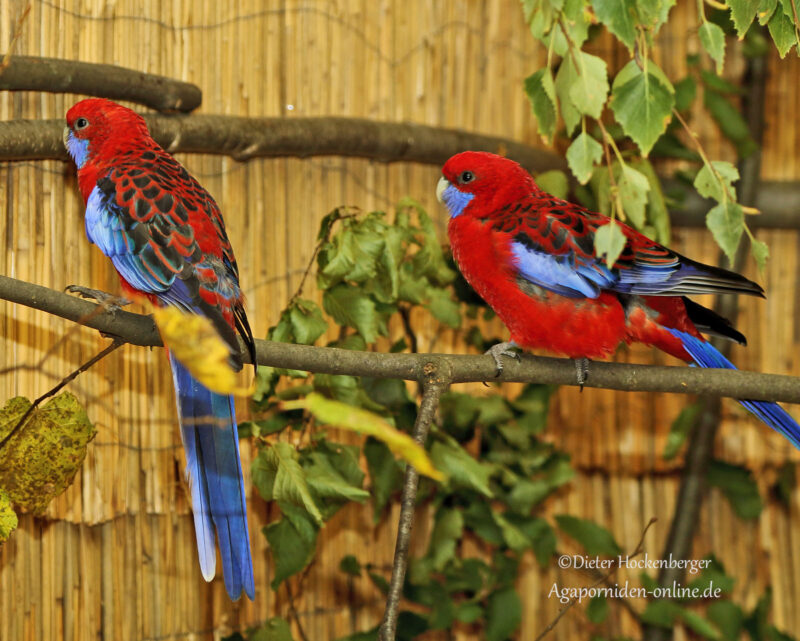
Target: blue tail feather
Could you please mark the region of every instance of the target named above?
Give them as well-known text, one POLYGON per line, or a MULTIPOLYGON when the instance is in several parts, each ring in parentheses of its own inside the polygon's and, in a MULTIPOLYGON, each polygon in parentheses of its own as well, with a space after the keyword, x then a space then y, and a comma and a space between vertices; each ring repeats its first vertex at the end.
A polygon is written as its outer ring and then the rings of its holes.
POLYGON ((254 597, 254 581, 247 521, 244 484, 242 474, 233 398, 211 392, 194 379, 185 367, 170 354, 183 442, 187 459, 187 475, 190 485, 200 565, 204 577, 208 582, 214 577, 216 561, 213 523, 219 543, 226 589, 233 600, 238 599, 243 590, 252 601, 254 597))
MULTIPOLYGON (((738 400, 742 405, 766 424, 783 435, 792 442, 794 446, 800 449, 800 425, 777 403, 772 402, 749 400, 738 400)), ((680 339, 685 349, 694 360, 698 366, 709 368, 738 369, 711 344, 679 330, 667 328, 669 332, 680 339)))

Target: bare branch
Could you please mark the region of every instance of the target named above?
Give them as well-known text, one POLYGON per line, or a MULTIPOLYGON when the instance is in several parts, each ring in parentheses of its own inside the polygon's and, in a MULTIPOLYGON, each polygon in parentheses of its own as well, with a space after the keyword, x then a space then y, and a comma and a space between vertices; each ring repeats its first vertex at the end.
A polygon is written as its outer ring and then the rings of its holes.
MULTIPOLYGON (((577 385, 574 362, 568 359, 523 355, 520 362, 508 362, 502 374, 495 378, 495 361, 489 356, 366 352, 256 340, 257 362, 262 365, 324 373, 424 381, 424 369, 432 360, 448 362, 452 383, 492 381, 577 385)), ((733 370, 724 370, 601 362, 592 362, 586 387, 633 391, 665 392, 800 403, 800 381, 797 377, 733 370)), ((124 311, 107 312, 85 319, 98 305, 48 288, 0 275, 0 298, 31 307, 74 321, 129 343, 142 346, 161 346, 162 342, 151 317, 124 311)), ((249 362, 242 343, 244 359, 249 362)))
MULTIPOLYGON (((73 93, 133 102, 161 111, 178 111, 189 112, 200 106, 202 99, 201 90, 195 85, 160 76, 145 73, 107 64, 88 63, 69 60, 13 55, 0 76, 0 90, 16 91, 25 90, 55 93, 73 93)), ((56 146, 47 146, 53 150, 56 146)), ((63 121, 58 127, 63 127, 63 121)))
MULTIPOLYGON (((227 155, 242 161, 258 157, 296 156, 303 157, 327 155, 361 157, 387 162, 400 161, 440 165, 456 153, 469 149, 504 153, 534 172, 566 167, 564 159, 554 153, 534 148, 509 139, 418 124, 382 122, 358 118, 330 117, 255 118, 212 115, 172 115, 146 114, 145 119, 155 140, 172 153, 183 152, 227 155)), ((0 122, 0 160, 52 159, 69 160, 62 142, 63 119, 32 121, 21 120, 0 122)), ((0 76, 0 89, 4 77, 0 76)))
MULTIPOLYGON (((401 496, 401 509, 392 572, 383 620, 379 632, 379 641, 395 641, 399 606, 408 563, 408 554, 419 480, 419 474, 413 466, 407 465, 405 473, 404 485, 401 496)), ((412 437, 419 445, 424 446, 443 391, 447 389, 450 381, 449 364, 445 360, 434 359, 426 365, 424 373, 425 377, 422 381, 423 393, 412 437)))

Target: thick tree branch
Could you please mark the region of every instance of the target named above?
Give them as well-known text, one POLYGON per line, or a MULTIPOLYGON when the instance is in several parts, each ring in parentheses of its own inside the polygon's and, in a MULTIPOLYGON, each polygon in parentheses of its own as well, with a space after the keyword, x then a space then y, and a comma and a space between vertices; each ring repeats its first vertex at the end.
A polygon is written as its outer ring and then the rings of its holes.
MULTIPOLYGON (((407 465, 405 473, 404 484, 401 497, 401 507, 392 572, 384 615, 379 634, 380 641, 395 641, 399 608, 408 562, 408 554, 419 481, 419 474, 413 466, 407 465)), ((424 378, 422 382, 423 394, 413 433, 414 440, 420 445, 424 447, 442 392, 446 390, 450 383, 449 366, 447 360, 437 359, 425 365, 424 378)))
POLYGON ((107 64, 88 63, 69 60, 12 55, 7 66, 0 75, 0 90, 16 91, 25 90, 59 93, 73 93, 133 102, 161 111, 178 111, 189 112, 200 106, 202 98, 201 90, 197 86, 165 77, 141 72, 107 64))
MULTIPOLYGON (((425 381, 425 366, 434 360, 447 362, 452 383, 489 381, 500 382, 530 382, 577 386, 573 360, 523 355, 520 362, 508 361, 501 376, 496 377, 493 358, 486 356, 362 352, 343 349, 308 346, 257 340, 257 364, 323 373, 425 381)), ((591 362, 586 387, 633 391, 645 391, 719 396, 800 403, 800 379, 789 376, 742 371, 644 365, 621 363, 591 362)), ((31 307, 74 321, 130 343, 143 346, 161 346, 161 339, 150 317, 124 311, 108 312, 85 318, 97 308, 95 304, 57 291, 0 275, 0 298, 31 307)))
MULTIPOLYGON (((207 115, 172 115, 146 114, 146 119, 155 139, 172 153, 182 152, 227 155, 241 161, 259 157, 280 157, 345 156, 366 158, 385 162, 406 161, 440 166, 452 155, 464 150, 501 151, 535 173, 552 169, 566 170, 565 160, 559 155, 504 138, 410 123, 379 122, 363 119, 338 117, 284 118, 255 118, 207 115)), ((49 159, 68 160, 62 141, 63 119, 38 121, 20 120, 0 122, 0 160, 34 160, 49 159)), ((800 228, 800 184, 793 182, 766 182, 753 205, 763 213, 748 220, 762 228, 800 228)), ((682 208, 670 213, 674 226, 705 227, 705 216, 714 204, 674 181, 665 181, 665 187, 683 188, 687 193, 682 208)))
MULTIPOLYGON (((566 167, 564 159, 556 154, 504 138, 412 123, 381 122, 359 118, 327 117, 257 118, 211 115, 172 115, 146 114, 145 119, 155 140, 172 153, 183 152, 227 155, 242 161, 258 157, 303 157, 327 155, 360 157, 387 162, 402 161, 441 165, 452 155, 466 149, 504 152, 534 172, 566 167)), ((0 160, 68 159, 62 141, 63 119, 34 121, 17 120, 0 122, 0 160)))

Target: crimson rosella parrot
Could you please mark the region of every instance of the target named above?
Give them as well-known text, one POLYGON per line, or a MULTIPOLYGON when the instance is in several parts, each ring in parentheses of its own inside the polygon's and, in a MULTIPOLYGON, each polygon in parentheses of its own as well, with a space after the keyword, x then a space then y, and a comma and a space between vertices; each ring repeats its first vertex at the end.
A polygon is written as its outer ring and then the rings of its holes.
MULTIPOLYGON (((733 272, 695 262, 655 242, 625 224, 619 224, 628 242, 612 267, 594 253, 595 231, 611 219, 543 192, 518 163, 486 152, 464 152, 451 157, 443 168, 436 194, 449 210, 448 232, 455 261, 471 286, 492 307, 510 331, 511 342, 496 344, 489 351, 502 372, 502 356, 518 357, 511 347, 540 348, 581 361, 610 356, 621 342, 641 342, 702 367, 736 369, 732 364, 701 336, 701 332, 746 344, 745 338, 727 320, 686 297, 693 294, 728 292, 764 296, 761 286, 733 272)), ((741 400, 748 410, 800 448, 800 425, 776 403, 741 400)))
MULTIPOLYGON (((85 99, 67 111, 64 141, 77 167, 79 187, 86 203, 85 226, 88 239, 110 258, 119 275, 124 292, 143 295, 157 305, 170 305, 209 318, 230 349, 229 363, 238 370, 243 366, 236 332, 242 335, 253 357, 254 343, 244 308, 237 266, 218 206, 210 195, 180 164, 151 138, 143 118, 129 109, 104 99, 85 99)), ((170 354, 181 434, 187 460, 187 470, 201 570, 207 582, 213 579, 216 567, 215 528, 219 543, 225 584, 230 597, 236 601, 243 591, 252 599, 255 593, 243 481, 233 398, 211 392, 193 378, 187 369, 170 354)))

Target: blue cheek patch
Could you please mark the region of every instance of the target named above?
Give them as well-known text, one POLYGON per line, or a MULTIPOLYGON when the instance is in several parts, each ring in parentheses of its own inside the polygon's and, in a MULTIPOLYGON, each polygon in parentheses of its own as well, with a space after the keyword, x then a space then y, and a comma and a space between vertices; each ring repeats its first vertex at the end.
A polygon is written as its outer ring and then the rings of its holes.
POLYGON ((459 191, 456 187, 451 184, 444 191, 442 195, 444 201, 450 213, 451 219, 461 215, 468 204, 474 198, 474 194, 459 191))
POLYGON ((76 165, 79 169, 84 165, 87 159, 89 141, 85 139, 75 138, 71 132, 68 136, 66 144, 68 152, 73 159, 76 165))

